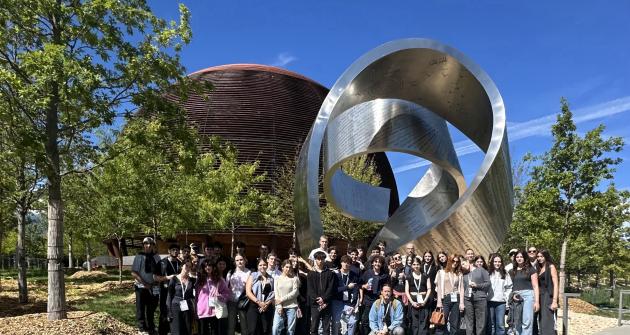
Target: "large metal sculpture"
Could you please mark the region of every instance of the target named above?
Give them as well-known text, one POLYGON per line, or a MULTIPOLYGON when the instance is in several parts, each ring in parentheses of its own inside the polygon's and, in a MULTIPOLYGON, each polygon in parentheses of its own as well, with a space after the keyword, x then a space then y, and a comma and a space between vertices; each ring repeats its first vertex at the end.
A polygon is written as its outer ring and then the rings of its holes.
POLYGON ((498 90, 485 72, 457 50, 428 39, 406 39, 387 43, 367 53, 350 66, 333 86, 325 100, 302 148, 296 169, 295 206, 296 233, 303 254, 316 246, 318 237, 323 233, 319 203, 319 172, 323 170, 323 187, 326 200, 345 215, 364 221, 385 222, 374 241, 385 240, 390 251, 412 241, 418 250, 444 250, 453 253, 469 248, 486 255, 499 247, 511 221, 513 197, 504 105, 498 90), (357 155, 386 151, 403 152, 421 157, 431 162, 430 167, 409 196, 393 214, 388 216, 390 189, 364 184, 343 173, 340 167, 343 162, 357 155), (447 122, 458 129, 486 154, 471 184, 466 186, 447 126, 447 122), (320 170, 320 156, 324 166, 320 170))

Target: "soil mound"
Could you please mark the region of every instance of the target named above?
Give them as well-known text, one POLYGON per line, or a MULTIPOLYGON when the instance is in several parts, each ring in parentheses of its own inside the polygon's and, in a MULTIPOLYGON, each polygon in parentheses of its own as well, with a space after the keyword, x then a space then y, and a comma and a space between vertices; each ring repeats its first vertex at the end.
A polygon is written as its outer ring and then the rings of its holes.
POLYGON ((75 279, 94 279, 107 278, 108 274, 104 272, 100 271, 77 271, 68 278, 75 279))

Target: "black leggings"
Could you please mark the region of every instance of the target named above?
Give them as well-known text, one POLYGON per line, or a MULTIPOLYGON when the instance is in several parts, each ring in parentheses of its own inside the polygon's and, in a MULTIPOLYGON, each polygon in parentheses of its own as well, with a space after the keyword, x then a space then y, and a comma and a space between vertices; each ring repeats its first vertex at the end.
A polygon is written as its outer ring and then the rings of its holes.
POLYGON ((249 306, 246 317, 247 323, 247 328, 249 335, 254 335, 259 334, 266 335, 271 334, 273 318, 274 308, 270 305, 266 311, 261 313, 258 310, 258 305, 250 301, 249 306))

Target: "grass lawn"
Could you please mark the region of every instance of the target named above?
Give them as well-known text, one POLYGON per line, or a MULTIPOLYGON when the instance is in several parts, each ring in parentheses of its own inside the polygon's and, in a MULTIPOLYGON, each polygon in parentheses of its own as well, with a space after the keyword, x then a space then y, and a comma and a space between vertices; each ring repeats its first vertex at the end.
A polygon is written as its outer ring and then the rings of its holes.
POLYGON ((134 292, 124 289, 121 290, 114 290, 98 294, 89 299, 80 302, 72 306, 73 309, 87 311, 106 312, 115 318, 131 326, 136 326, 135 313, 135 304, 124 301, 134 292))

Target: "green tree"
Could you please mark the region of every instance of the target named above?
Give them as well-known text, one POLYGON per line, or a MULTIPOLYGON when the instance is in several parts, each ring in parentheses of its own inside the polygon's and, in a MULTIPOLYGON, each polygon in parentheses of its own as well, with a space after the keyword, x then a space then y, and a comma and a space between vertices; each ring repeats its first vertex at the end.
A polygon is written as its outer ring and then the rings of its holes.
POLYGON ((182 89, 185 81, 178 55, 182 45, 188 43, 191 36, 188 10, 180 5, 180 22, 168 22, 153 15, 145 0, 104 1, 100 0, 28 0, 20 1, 0 0, 0 100, 6 101, 7 108, 0 109, 0 122, 15 128, 21 142, 34 154, 46 178, 48 199, 48 318, 52 320, 66 318, 65 289, 63 273, 63 200, 61 191, 62 177, 84 162, 95 151, 89 132, 105 124, 111 124, 119 112, 124 115, 130 113, 124 106, 140 106, 158 115, 167 115, 168 104, 161 93, 177 81, 182 89))
POLYGON ((602 134, 604 127, 600 126, 588 132, 582 138, 577 132, 567 100, 563 98, 561 102, 561 112, 552 128, 553 144, 550 150, 540 156, 528 158, 534 163, 540 163, 532 168, 529 180, 524 189, 522 197, 515 210, 511 234, 512 243, 516 236, 537 245, 560 246, 559 255, 560 281, 559 288, 562 295, 564 291, 567 250, 570 241, 593 231, 596 225, 585 209, 591 207, 591 202, 601 195, 600 187, 603 181, 612 179, 615 166, 621 162, 620 158, 614 157, 614 153, 621 151, 623 147, 622 138, 614 137, 603 139, 602 134))
POLYGON ((289 231, 293 233, 292 244, 294 248, 296 244, 295 222, 293 209, 294 199, 294 190, 296 163, 299 152, 299 147, 293 157, 285 157, 285 162, 275 173, 272 184, 273 186, 271 195, 269 198, 269 206, 271 213, 267 221, 271 226, 280 231, 289 231))
MULTIPOLYGON (((349 245, 364 240, 373 236, 382 225, 381 223, 366 222, 350 218, 344 215, 329 204, 327 204, 323 207, 322 214, 322 222, 326 233, 334 237, 340 238, 348 241, 349 245)), ((380 184, 381 180, 380 176, 376 171, 375 163, 366 155, 361 155, 343 163, 341 169, 348 175, 361 182, 376 186, 380 184)))

